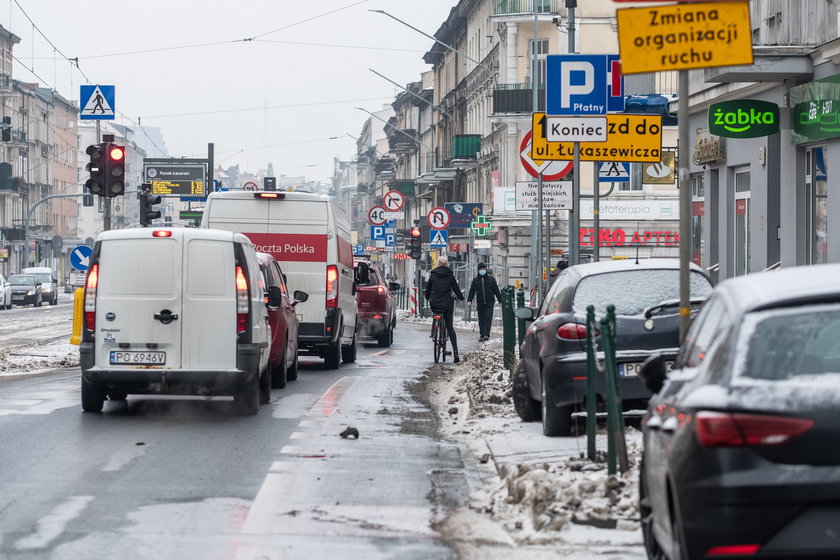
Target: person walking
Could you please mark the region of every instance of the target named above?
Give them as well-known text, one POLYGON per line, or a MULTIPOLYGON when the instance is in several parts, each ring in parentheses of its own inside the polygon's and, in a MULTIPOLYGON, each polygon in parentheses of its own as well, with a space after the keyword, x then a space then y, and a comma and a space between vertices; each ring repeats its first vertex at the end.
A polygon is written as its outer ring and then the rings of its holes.
POLYGON ((443 256, 438 258, 437 267, 431 271, 424 291, 426 298, 433 313, 440 314, 444 320, 453 351, 453 360, 456 364, 460 362, 456 334, 453 323, 454 307, 453 295, 463 302, 464 297, 452 270, 448 266, 448 258, 443 256))
POLYGON ((480 335, 479 342, 483 342, 489 340, 495 300, 501 305, 501 294, 495 279, 489 272, 484 262, 478 264, 478 274, 472 281, 467 300, 467 305, 472 305, 473 299, 476 299, 480 335))

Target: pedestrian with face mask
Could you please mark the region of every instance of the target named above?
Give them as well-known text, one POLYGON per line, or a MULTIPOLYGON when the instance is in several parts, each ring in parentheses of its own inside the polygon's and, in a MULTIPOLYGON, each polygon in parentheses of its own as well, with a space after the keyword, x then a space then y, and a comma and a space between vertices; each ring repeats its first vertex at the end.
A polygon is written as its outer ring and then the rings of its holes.
POLYGON ((479 342, 483 342, 489 340, 495 300, 501 305, 501 295, 496 280, 488 272, 486 264, 482 262, 478 264, 478 274, 473 280, 468 295, 468 305, 472 305, 473 300, 475 299, 477 309, 480 335, 479 342))

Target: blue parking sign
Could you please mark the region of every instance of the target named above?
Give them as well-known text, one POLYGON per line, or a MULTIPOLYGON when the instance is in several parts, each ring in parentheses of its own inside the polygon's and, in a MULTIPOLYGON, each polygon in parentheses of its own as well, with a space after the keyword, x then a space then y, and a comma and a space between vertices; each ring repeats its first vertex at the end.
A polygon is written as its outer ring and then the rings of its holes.
POLYGON ((546 102, 546 113, 553 115, 602 115, 607 113, 607 55, 593 55, 563 54, 563 55, 547 55, 546 102))

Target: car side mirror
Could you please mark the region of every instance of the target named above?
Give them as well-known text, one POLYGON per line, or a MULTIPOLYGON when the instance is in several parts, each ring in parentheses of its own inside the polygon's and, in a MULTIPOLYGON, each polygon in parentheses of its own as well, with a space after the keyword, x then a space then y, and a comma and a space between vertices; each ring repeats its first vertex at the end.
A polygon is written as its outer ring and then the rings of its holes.
POLYGON ((294 304, 302 303, 308 300, 309 295, 306 291, 296 290, 293 295, 294 299, 294 304))
POLYGON ((530 321, 534 320, 535 316, 535 312, 534 308, 526 307, 521 307, 514 310, 514 315, 519 319, 530 321))
POLYGON ((667 363, 665 359, 662 355, 657 353, 648 357, 643 363, 639 375, 643 380, 646 387, 654 394, 660 392, 667 378, 667 363))
POLYGON ((282 300, 282 294, 280 288, 277 286, 272 286, 268 288, 268 293, 267 304, 269 308, 274 309, 278 308, 281 304, 282 300))
POLYGON ((355 282, 359 284, 368 284, 370 280, 370 266, 366 263, 358 263, 355 268, 355 282))
POLYGON ((390 291, 393 292, 399 291, 401 288, 400 284, 396 282, 390 282, 388 285, 390 291))

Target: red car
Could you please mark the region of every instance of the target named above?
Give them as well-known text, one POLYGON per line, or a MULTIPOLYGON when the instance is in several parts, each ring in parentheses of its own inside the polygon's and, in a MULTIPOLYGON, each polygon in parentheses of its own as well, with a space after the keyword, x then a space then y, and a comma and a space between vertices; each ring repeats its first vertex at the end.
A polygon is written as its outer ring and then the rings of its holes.
POLYGON ((257 253, 265 285, 266 301, 268 308, 268 318, 271 331, 271 341, 269 363, 271 370, 271 388, 283 388, 288 380, 296 380, 298 371, 298 318, 295 312, 295 306, 307 300, 309 295, 305 292, 296 290, 291 299, 289 294, 284 275, 278 263, 270 254, 257 253))
POLYGON ((364 261, 356 261, 357 310, 358 332, 360 337, 374 338, 380 347, 389 347, 393 341, 393 331, 396 325, 396 300, 394 292, 400 289, 399 283, 393 282, 386 283, 382 273, 371 263, 364 261))

